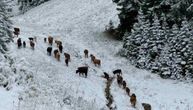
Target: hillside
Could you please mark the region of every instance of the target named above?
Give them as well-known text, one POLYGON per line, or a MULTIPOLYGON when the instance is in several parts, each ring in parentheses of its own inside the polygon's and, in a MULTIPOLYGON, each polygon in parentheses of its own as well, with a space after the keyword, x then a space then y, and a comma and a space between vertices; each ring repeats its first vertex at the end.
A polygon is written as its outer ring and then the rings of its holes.
MULTIPOLYGON (((15 64, 17 64, 17 68, 21 68, 24 70, 18 72, 22 74, 29 74, 30 78, 28 77, 28 83, 23 83, 18 86, 13 86, 10 92, 14 94, 10 96, 10 94, 5 92, 0 93, 6 97, 2 98, 9 99, 0 103, 0 109, 4 110, 3 107, 7 110, 108 110, 107 104, 107 100, 105 96, 106 80, 102 78, 103 72, 106 72, 113 76, 112 71, 121 67, 123 73, 123 77, 130 89, 131 93, 135 93, 137 97, 137 108, 133 108, 130 103, 129 97, 117 84, 115 78, 110 87, 110 91, 113 97, 113 102, 112 107, 116 107, 116 110, 143 110, 141 104, 143 102, 151 104, 153 110, 189 110, 193 109, 193 104, 192 106, 193 99, 189 97, 192 96, 193 88, 191 83, 186 83, 178 81, 161 79, 160 77, 147 71, 137 69, 129 64, 127 60, 117 55, 116 54, 122 46, 122 42, 114 40, 103 35, 102 33, 105 29, 105 25, 111 20, 118 22, 116 7, 110 0, 52 0, 27 12, 23 15, 20 15, 12 18, 15 27, 20 27, 21 31, 20 38, 27 42, 27 47, 18 49, 16 44, 17 38, 14 38, 14 42, 10 46, 10 53, 14 60, 15 64), (48 56, 46 50, 49 45, 43 41, 44 37, 47 37, 51 36, 62 41, 64 48, 64 52, 70 53, 72 61, 69 63, 69 67, 65 66, 63 53, 61 56, 61 61, 59 62, 52 56, 48 56), (88 49, 90 54, 91 53, 97 56, 96 57, 101 59, 102 63, 101 67, 96 67, 91 63, 90 58, 85 60, 83 50, 88 49), (79 77, 76 73, 77 67, 85 65, 85 64, 89 65, 88 78, 79 77), (33 51, 30 47, 28 38, 37 36, 37 41, 35 44, 35 48, 33 51)), ((57 48, 55 44, 52 48, 57 48)))

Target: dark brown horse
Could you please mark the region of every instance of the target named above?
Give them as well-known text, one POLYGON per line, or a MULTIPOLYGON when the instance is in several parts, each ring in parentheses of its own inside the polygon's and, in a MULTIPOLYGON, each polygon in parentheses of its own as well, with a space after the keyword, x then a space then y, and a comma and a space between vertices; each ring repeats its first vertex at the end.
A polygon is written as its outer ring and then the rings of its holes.
POLYGON ((136 101, 137 103, 136 95, 134 94, 132 94, 130 98, 130 102, 133 107, 136 107, 136 101))
POLYGON ((125 89, 128 96, 130 96, 130 90, 127 86, 126 89, 125 89))
POLYGON ((144 110, 151 110, 151 105, 147 103, 142 103, 142 105, 144 108, 144 110))
POLYGON ((49 36, 48 38, 48 42, 51 46, 53 43, 53 37, 49 36))
POLYGON ((54 52, 54 56, 56 59, 56 54, 59 53, 58 49, 55 49, 54 52))
POLYGON ((123 79, 122 86, 123 84, 123 89, 125 89, 127 84, 126 83, 125 79, 124 81, 123 79))
POLYGON ((55 41, 55 42, 59 48, 60 45, 62 45, 62 41, 56 40, 55 41))
POLYGON ((23 46, 25 49, 26 45, 26 42, 24 40, 23 42, 23 46))
POLYGON ((84 50, 85 58, 88 58, 88 50, 86 49, 84 50))
POLYGON ((121 86, 123 82, 123 80, 122 76, 118 75, 117 76, 117 82, 119 86, 121 86))
POLYGON ((65 59, 65 63, 67 67, 68 66, 69 60, 70 59, 65 59))
POLYGON ((22 43, 21 38, 18 38, 17 43, 19 49, 22 45, 22 43))
POLYGON ((44 38, 44 42, 46 43, 47 39, 48 38, 44 38))
POLYGON ((71 54, 65 53, 64 54, 66 60, 67 58, 69 62, 71 60, 70 55, 71 54))
POLYGON ((17 38, 20 33, 20 29, 18 28, 14 28, 14 32, 13 32, 15 36, 16 34, 17 38))
POLYGON ((59 48, 60 53, 62 53, 63 49, 63 46, 60 44, 58 48, 59 48))
POLYGON ((92 54, 90 54, 91 60, 91 62, 93 62, 95 58, 96 57, 92 54))
POLYGON ((30 41, 30 45, 33 50, 35 46, 35 43, 32 41, 30 41))

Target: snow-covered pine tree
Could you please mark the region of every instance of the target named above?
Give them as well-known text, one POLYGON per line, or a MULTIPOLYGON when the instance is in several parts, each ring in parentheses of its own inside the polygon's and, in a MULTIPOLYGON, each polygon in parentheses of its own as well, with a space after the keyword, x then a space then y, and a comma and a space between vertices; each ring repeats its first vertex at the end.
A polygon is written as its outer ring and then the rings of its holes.
POLYGON ((161 9, 159 7, 160 3, 164 0, 141 0, 143 1, 141 5, 141 7, 143 11, 144 15, 146 15, 146 18, 149 19, 152 24, 154 16, 156 13, 157 15, 161 13, 161 9))
POLYGON ((8 51, 7 43, 11 41, 12 34, 10 30, 11 27, 11 23, 7 16, 7 14, 5 9, 5 5, 3 1, 0 1, 0 70, 1 68, 0 77, 0 86, 2 86, 6 88, 8 89, 6 90, 9 90, 8 86, 9 84, 9 80, 11 80, 11 78, 9 78, 15 75, 10 73, 14 73, 10 71, 11 69, 11 62, 6 53, 7 49, 8 51))
POLYGON ((188 75, 191 75, 192 70, 193 58, 192 53, 193 55, 192 49, 193 51, 193 42, 192 33, 191 33, 189 24, 187 20, 185 20, 182 22, 182 26, 178 32, 176 25, 173 29, 173 33, 174 35, 173 37, 169 43, 170 51, 169 49, 172 58, 173 64, 170 68, 172 73, 172 77, 177 78, 182 78, 188 75))
POLYGON ((7 46, 7 43, 11 41, 12 33, 10 29, 11 27, 11 22, 8 18, 6 14, 4 2, 2 1, 0 1, 0 52, 3 53, 7 50, 8 50, 6 44, 7 46))
POLYGON ((150 34, 150 24, 149 20, 146 20, 145 16, 140 8, 138 16, 138 23, 140 24, 141 34, 142 34, 141 39, 138 40, 140 40, 140 44, 141 44, 139 48, 139 53, 136 66, 139 68, 145 69, 147 66, 149 61, 148 56, 149 56, 148 52, 149 54, 148 47, 148 41, 150 34))
POLYGON ((139 3, 135 0, 113 0, 113 2, 117 3, 118 7, 117 9, 120 13, 119 12, 118 16, 120 20, 120 23, 118 27, 119 35, 120 39, 122 39, 123 35, 124 37, 125 32, 131 32, 131 28, 132 29, 135 22, 137 22, 137 16, 139 7, 139 3))
POLYGON ((180 24, 184 17, 185 17, 189 20, 192 19, 193 15, 192 13, 193 11, 191 7, 192 7, 193 1, 191 0, 166 0, 171 4, 172 4, 171 14, 173 18, 174 18, 176 23, 180 24))
POLYGON ((193 70, 189 70, 191 69, 189 68, 192 64, 191 61, 192 63, 193 55, 192 57, 193 53, 193 39, 192 34, 190 30, 190 26, 186 18, 182 23, 182 28, 180 29, 179 36, 180 37, 179 40, 180 38, 179 46, 177 54, 181 57, 181 62, 177 62, 180 64, 182 70, 181 75, 185 76, 186 75, 191 73, 189 72, 193 70))
POLYGON ((50 0, 18 0, 18 4, 20 5, 20 8, 19 8, 22 13, 23 13, 30 9, 43 3, 48 1, 50 0))
POLYGON ((132 31, 132 32, 125 35, 124 46, 123 45, 125 55, 129 60, 130 58, 131 63, 139 68, 145 68, 147 62, 146 59, 148 51, 147 48, 147 41, 149 33, 150 23, 147 21, 146 21, 144 16, 141 10, 139 12, 138 18, 138 22, 134 24, 132 31))
POLYGON ((167 22, 164 20, 163 19, 162 28, 164 31, 164 36, 165 36, 164 40, 165 44, 159 56, 159 59, 158 59, 161 65, 160 68, 160 76, 163 78, 168 78, 170 77, 173 70, 174 67, 175 69, 175 62, 176 56, 172 54, 173 50, 172 52, 173 48, 172 50, 174 44, 176 43, 173 41, 177 35, 179 31, 178 27, 176 26, 178 25, 173 25, 172 29, 169 28, 167 22))
POLYGON ((154 21, 151 27, 150 28, 150 32, 149 30, 150 34, 149 34, 150 36, 148 38, 148 49, 149 59, 150 61, 148 65, 148 69, 151 69, 153 71, 160 71, 159 68, 160 70, 158 63, 160 62, 158 61, 157 61, 162 50, 165 45, 165 35, 163 29, 161 27, 160 22, 157 16, 155 14, 153 21, 154 21))

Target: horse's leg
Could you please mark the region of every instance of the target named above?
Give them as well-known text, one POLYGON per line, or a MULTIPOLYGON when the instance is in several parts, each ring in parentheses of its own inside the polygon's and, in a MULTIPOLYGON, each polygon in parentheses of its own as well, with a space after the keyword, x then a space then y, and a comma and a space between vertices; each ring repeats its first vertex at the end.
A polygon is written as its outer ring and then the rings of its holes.
POLYGON ((85 74, 85 78, 87 78, 87 71, 85 74))

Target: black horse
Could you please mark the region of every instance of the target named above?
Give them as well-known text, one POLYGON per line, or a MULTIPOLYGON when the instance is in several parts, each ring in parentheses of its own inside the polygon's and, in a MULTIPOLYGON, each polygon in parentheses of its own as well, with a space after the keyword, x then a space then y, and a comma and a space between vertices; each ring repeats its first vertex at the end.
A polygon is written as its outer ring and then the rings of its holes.
POLYGON ((79 77, 82 73, 82 76, 84 73, 85 77, 87 77, 88 69, 88 67, 84 66, 86 67, 78 67, 78 70, 77 68, 76 73, 79 73, 79 77))
POLYGON ((53 47, 48 47, 47 50, 48 55, 51 56, 52 48, 53 47))
POLYGON ((120 69, 116 69, 118 70, 114 70, 113 72, 114 76, 115 74, 122 75, 122 70, 120 69))

